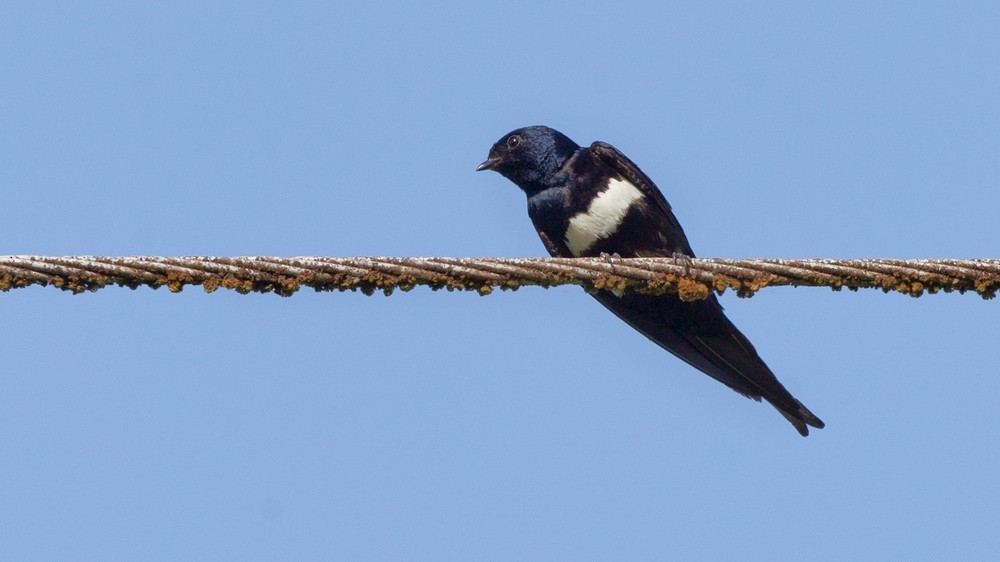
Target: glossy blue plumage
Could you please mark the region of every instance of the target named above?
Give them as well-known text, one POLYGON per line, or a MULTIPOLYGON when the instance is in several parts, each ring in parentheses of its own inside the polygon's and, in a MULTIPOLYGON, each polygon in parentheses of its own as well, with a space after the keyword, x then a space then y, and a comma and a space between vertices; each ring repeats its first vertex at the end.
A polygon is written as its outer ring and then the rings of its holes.
MULTIPOLYGON (((584 149, 557 131, 542 125, 513 130, 494 144, 480 170, 495 170, 520 187, 527 195, 529 216, 549 254, 559 257, 594 256, 613 253, 623 257, 646 257, 695 256, 690 245, 662 192, 633 162, 608 143, 596 142, 584 149)), ((803 436, 808 435, 808 426, 822 428, 824 424, 784 388, 757 353, 750 341, 728 320, 714 295, 698 302, 683 302, 675 295, 616 295, 608 291, 597 291, 595 298, 625 322, 674 355, 745 396, 758 400, 765 399, 789 420, 803 436)))

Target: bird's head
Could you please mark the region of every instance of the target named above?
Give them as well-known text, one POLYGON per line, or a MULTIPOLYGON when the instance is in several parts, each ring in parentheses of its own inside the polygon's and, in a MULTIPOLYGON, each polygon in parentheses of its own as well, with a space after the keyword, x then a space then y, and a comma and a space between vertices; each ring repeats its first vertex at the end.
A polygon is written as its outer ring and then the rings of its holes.
POLYGON ((493 145, 489 153, 489 157, 477 167, 477 171, 488 170, 496 171, 516 184, 529 195, 546 187, 565 163, 580 147, 562 133, 545 126, 532 126, 515 130, 505 135, 493 145))

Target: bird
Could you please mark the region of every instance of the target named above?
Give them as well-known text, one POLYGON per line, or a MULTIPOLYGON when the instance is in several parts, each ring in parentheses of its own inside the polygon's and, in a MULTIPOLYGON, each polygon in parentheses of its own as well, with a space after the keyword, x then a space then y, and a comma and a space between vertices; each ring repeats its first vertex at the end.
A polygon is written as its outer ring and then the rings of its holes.
MULTIPOLYGON (((583 148, 555 129, 539 125, 516 129, 501 137, 490 149, 487 159, 477 166, 477 171, 494 170, 515 184, 526 194, 529 217, 548 253, 554 257, 672 257, 686 260, 695 257, 686 235, 661 191, 639 167, 612 145, 599 141, 583 148)), ((809 435, 809 427, 822 428, 826 425, 782 385, 745 335, 728 319, 714 293, 703 300, 684 302, 676 295, 627 294, 600 289, 592 295, 619 318, 670 353, 742 395, 757 401, 766 400, 794 426, 801 436, 809 435)))

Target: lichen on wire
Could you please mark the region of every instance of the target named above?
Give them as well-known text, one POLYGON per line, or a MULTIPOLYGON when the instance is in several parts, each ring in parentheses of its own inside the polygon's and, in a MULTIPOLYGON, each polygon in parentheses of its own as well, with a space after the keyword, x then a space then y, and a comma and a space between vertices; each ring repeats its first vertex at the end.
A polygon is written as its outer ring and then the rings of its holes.
POLYGON ((523 286, 579 285, 589 291, 604 290, 653 294, 674 293, 688 301, 706 298, 712 292, 721 293, 728 289, 746 297, 767 286, 824 286, 838 289, 874 288, 917 296, 926 293, 972 291, 987 299, 994 297, 1000 285, 1000 259, 921 259, 905 260, 883 259, 842 260, 618 258, 510 258, 268 257, 204 257, 0 256, 0 292, 34 285, 51 286, 78 294, 110 286, 166 288, 177 293, 190 284, 200 286, 208 293, 224 287, 243 294, 257 292, 290 296, 305 286, 318 291, 360 291, 369 295, 379 291, 387 295, 398 289, 406 291, 420 285, 434 289, 467 290, 489 295, 494 289, 515 290, 523 286))

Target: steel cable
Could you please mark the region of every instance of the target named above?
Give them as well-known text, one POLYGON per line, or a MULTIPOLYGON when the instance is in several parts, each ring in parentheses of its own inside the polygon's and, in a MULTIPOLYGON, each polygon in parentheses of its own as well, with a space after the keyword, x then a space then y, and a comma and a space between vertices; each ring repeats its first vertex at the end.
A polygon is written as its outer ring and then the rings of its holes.
POLYGON ((453 290, 473 290, 485 295, 498 288, 515 290, 522 286, 581 285, 588 291, 605 290, 654 294, 677 293, 685 300, 705 299, 711 291, 735 290, 740 296, 749 296, 767 286, 826 286, 835 289, 873 288, 919 296, 925 292, 972 291, 987 299, 994 297, 1000 285, 1000 259, 959 260, 955 259, 864 259, 856 260, 810 259, 565 258, 321 257, 206 257, 0 256, 0 292, 35 285, 55 287, 75 293, 94 291, 110 285, 130 287, 167 287, 176 293, 188 285, 200 285, 209 293, 221 287, 242 293, 271 292, 288 297, 304 286, 320 291, 352 291, 392 293, 396 289, 409 290, 417 286, 453 290))

